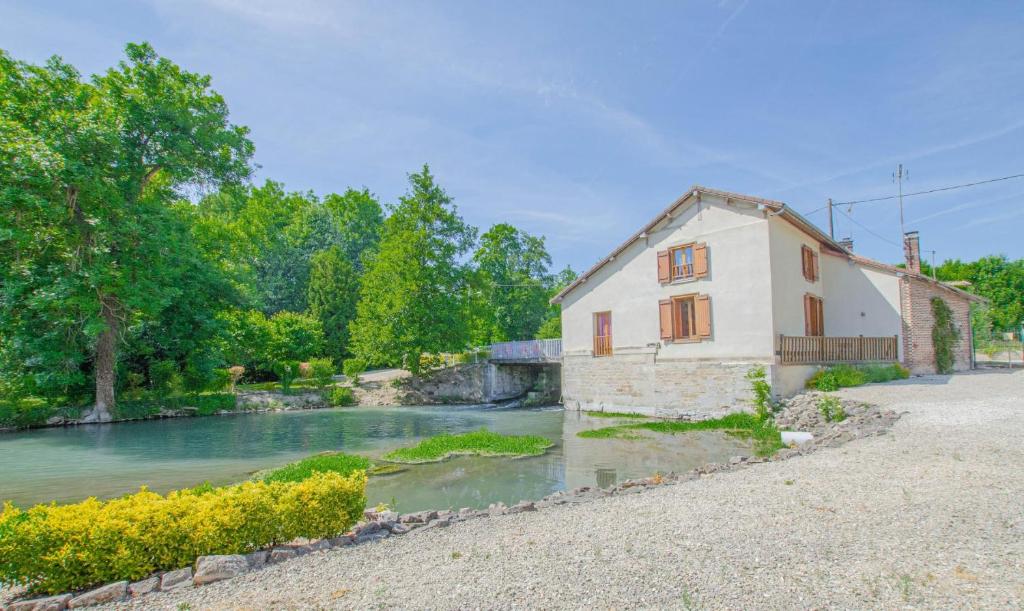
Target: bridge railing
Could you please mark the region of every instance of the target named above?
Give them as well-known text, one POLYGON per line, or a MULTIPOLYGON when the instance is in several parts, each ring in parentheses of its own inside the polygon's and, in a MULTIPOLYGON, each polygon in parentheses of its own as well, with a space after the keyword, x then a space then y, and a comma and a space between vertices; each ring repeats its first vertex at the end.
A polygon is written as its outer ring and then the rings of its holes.
POLYGON ((490 361, 558 361, 562 355, 562 339, 543 339, 522 341, 504 342, 492 344, 490 348, 490 361))

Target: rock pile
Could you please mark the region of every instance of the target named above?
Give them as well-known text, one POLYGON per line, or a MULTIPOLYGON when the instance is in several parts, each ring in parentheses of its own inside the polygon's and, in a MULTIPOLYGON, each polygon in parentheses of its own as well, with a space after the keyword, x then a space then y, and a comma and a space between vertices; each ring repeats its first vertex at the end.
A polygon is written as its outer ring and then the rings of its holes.
POLYGON ((775 425, 781 430, 804 431, 812 433, 815 438, 802 450, 812 450, 816 446, 825 446, 832 447, 859 438, 882 434, 899 419, 899 414, 891 410, 879 408, 873 405, 834 396, 845 414, 845 419, 835 422, 828 422, 820 408, 820 403, 829 393, 811 391, 786 400, 781 411, 775 415, 775 425))

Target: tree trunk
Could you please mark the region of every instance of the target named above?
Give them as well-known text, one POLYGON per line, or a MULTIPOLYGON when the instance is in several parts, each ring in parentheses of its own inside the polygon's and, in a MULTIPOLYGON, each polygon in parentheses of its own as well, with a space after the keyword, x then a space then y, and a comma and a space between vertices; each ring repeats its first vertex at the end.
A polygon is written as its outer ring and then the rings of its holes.
POLYGON ((95 384, 95 404, 93 410, 84 418, 82 422, 107 422, 113 419, 111 412, 115 404, 115 379, 116 347, 118 328, 118 320, 116 315, 114 299, 105 296, 101 301, 101 313, 107 326, 97 339, 94 364, 95 384))

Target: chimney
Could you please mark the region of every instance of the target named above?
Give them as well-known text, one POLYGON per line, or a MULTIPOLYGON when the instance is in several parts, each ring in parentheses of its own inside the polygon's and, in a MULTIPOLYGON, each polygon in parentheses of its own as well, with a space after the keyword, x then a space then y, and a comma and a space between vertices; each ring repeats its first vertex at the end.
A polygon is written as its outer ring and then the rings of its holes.
POLYGON ((915 273, 920 273, 921 269, 919 238, 917 231, 905 232, 904 239, 904 250, 906 265, 906 269, 915 273))
POLYGON ((842 239, 838 241, 839 245, 849 251, 853 251, 853 241, 851 237, 847 237, 842 239))

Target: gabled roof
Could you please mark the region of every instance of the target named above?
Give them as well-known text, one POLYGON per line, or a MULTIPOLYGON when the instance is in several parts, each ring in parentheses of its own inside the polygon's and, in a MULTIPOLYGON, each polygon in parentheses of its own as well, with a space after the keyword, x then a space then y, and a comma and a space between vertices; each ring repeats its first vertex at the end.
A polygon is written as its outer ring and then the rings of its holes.
POLYGON ((845 248, 782 202, 694 185, 686 192, 620 245, 607 256, 599 261, 551 299, 551 303, 560 303, 567 294, 585 282, 606 264, 611 262, 638 239, 644 238, 662 221, 669 217, 690 199, 705 194, 719 197, 728 200, 740 201, 759 205, 784 218, 816 239, 839 252, 848 253, 845 248))
POLYGON ((845 257, 856 263, 878 269, 921 279, 957 293, 969 299, 983 301, 980 297, 934 280, 927 276, 856 255, 783 202, 695 185, 686 192, 620 245, 607 256, 599 261, 551 299, 551 303, 559 303, 572 291, 584 283, 605 265, 615 260, 617 256, 639 239, 645 238, 661 222, 672 216, 674 212, 692 198, 699 198, 702 194, 716 196, 726 200, 740 201, 759 205, 771 212, 773 216, 779 216, 824 245, 831 254, 845 257))

